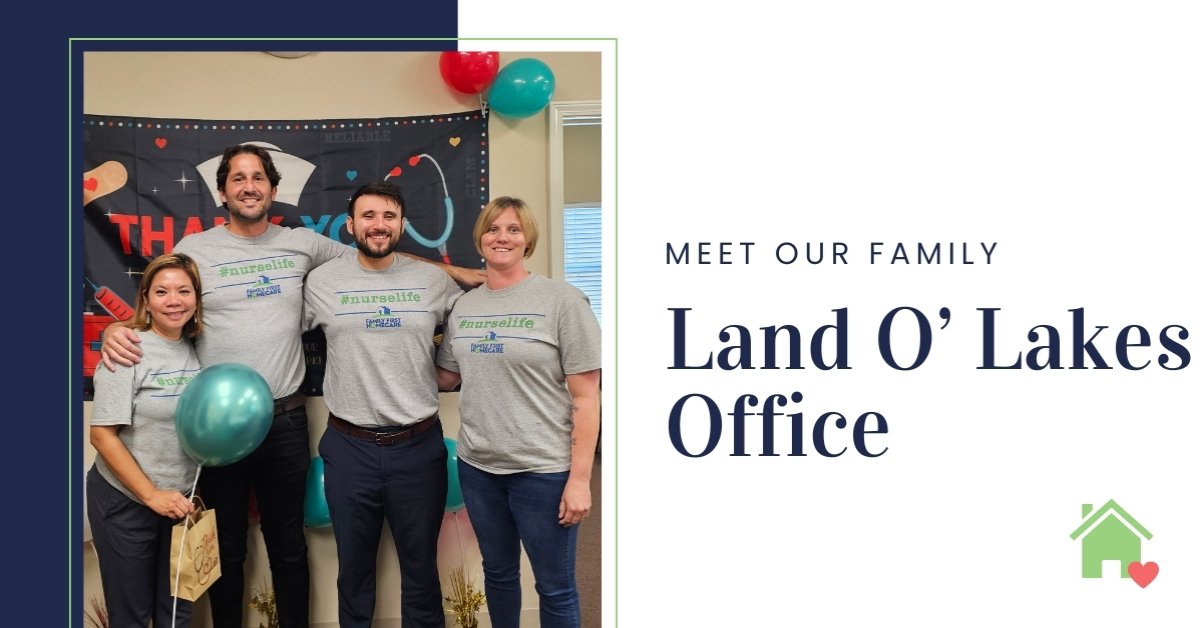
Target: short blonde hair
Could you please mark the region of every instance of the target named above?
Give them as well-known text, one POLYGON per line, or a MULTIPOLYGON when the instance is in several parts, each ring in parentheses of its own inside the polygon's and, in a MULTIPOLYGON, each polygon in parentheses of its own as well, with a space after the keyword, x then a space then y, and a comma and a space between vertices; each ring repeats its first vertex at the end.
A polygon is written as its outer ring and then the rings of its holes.
POLYGON ((483 236, 494 221, 507 209, 514 209, 525 237, 526 245, 524 259, 528 259, 534 252, 538 239, 538 229, 536 221, 527 205, 520 199, 507 196, 502 196, 494 199, 481 211, 474 227, 474 240, 477 251, 483 256, 481 242, 483 236))
POLYGON ((147 309, 148 292, 156 275, 164 269, 175 268, 183 270, 190 280, 196 296, 196 308, 192 318, 184 325, 183 334, 191 339, 203 330, 202 313, 201 286, 198 268, 195 262, 188 256, 181 253, 173 253, 159 256, 150 262, 144 270, 136 298, 136 310, 133 318, 125 324, 138 331, 147 331, 152 327, 147 309))

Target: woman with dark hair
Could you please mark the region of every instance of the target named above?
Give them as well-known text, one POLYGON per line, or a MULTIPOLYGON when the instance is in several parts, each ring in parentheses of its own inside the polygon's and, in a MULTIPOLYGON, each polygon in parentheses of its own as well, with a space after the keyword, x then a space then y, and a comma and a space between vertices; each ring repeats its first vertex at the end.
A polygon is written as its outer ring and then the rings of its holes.
POLYGON ((90 440, 98 455, 87 477, 87 507, 111 627, 154 626, 185 628, 190 624, 191 602, 178 600, 173 623, 170 568, 171 527, 194 509, 187 495, 194 483, 197 466, 181 448, 174 426, 176 401, 201 367, 190 340, 203 329, 199 273, 195 263, 183 254, 167 254, 154 259, 145 269, 137 294, 135 316, 125 324, 142 333, 143 358, 136 366, 118 366, 114 372, 101 368, 95 371, 90 440))

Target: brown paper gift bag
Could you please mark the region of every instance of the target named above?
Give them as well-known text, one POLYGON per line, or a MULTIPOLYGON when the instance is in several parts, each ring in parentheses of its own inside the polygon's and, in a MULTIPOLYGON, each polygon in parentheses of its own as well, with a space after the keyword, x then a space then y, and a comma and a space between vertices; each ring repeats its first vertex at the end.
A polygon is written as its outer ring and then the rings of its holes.
POLYGON ((205 508, 202 500, 197 497, 200 506, 183 521, 172 527, 170 570, 171 585, 176 597, 194 602, 206 591, 221 574, 215 510, 205 508))

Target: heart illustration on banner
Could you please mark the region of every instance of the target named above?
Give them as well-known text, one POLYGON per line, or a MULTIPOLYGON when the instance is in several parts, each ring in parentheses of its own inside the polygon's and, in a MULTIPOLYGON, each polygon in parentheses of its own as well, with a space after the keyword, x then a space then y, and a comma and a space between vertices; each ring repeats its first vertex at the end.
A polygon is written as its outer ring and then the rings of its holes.
POLYGON ((83 184, 85 189, 89 191, 96 191, 98 187, 98 179, 94 178, 85 179, 83 184))
POLYGON ((414 156, 409 158, 408 162, 410 166, 414 166, 414 167, 418 164, 420 160, 420 156, 414 156))
POLYGON ((347 179, 351 181, 355 180, 358 175, 357 170, 349 170, 345 172, 347 179))
POLYGON ((399 176, 402 172, 401 167, 397 166, 390 171, 388 176, 391 177, 399 176))
POLYGON ((449 140, 450 145, 453 146, 457 147, 461 141, 461 138, 457 137, 450 137, 449 140))
POLYGON ((1159 572, 1159 567, 1156 562, 1148 562, 1144 564, 1136 561, 1130 563, 1128 567, 1128 574, 1132 580, 1142 588, 1147 587, 1157 576, 1159 572))
POLYGON ((167 144, 167 138, 159 137, 154 140, 155 145, 160 149, 164 148, 167 144))

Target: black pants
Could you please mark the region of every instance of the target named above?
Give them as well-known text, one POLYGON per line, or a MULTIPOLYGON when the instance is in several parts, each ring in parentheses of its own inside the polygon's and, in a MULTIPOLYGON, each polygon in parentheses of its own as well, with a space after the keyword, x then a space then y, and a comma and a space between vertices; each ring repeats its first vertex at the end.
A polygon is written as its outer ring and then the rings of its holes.
MULTIPOLYGON (((93 467, 87 474, 87 507, 103 585, 105 603, 111 628, 146 627, 152 618, 155 626, 172 626, 172 606, 175 601, 169 592, 174 576, 169 570, 171 530, 175 522, 130 499, 110 484, 93 467)), ((192 602, 177 600, 175 628, 187 628, 190 624, 192 602)))
POLYGON ((208 591, 214 628, 242 628, 248 608, 243 600, 245 587, 244 566, 247 544, 249 493, 254 490, 275 593, 281 628, 307 628, 309 624, 309 564, 303 517, 307 475, 310 459, 308 421, 305 406, 274 415, 269 433, 263 443, 247 457, 233 464, 221 467, 205 467, 200 474, 199 490, 208 508, 216 510, 222 575, 208 591))
MULTIPOLYGON (((370 627, 376 604, 376 566, 383 523, 386 517, 396 548, 401 577, 401 614, 403 628, 442 628, 445 622, 437 562, 437 543, 444 514, 448 479, 447 452, 439 422, 425 432, 391 445, 378 445, 329 428, 323 434, 319 446, 325 469, 325 489, 338 555, 338 615, 341 628, 370 627)), ((385 590, 384 595, 395 596, 394 592, 385 590)))

